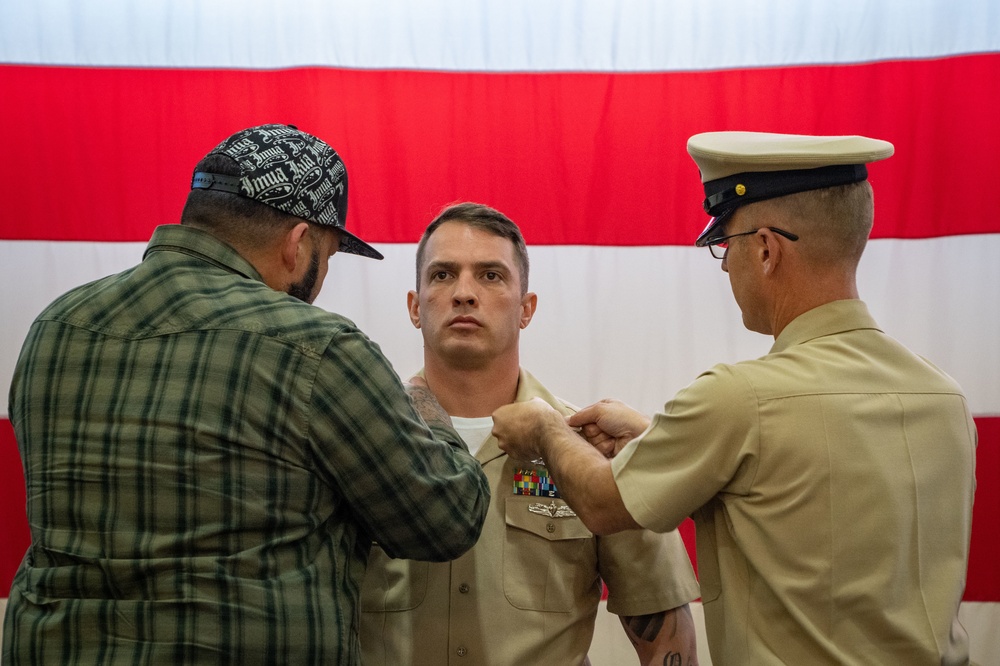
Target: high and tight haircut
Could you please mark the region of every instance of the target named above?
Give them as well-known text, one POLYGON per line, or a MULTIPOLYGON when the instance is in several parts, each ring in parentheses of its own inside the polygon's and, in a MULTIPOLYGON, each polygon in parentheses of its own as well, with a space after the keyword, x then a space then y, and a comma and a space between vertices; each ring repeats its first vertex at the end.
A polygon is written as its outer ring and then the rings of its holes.
POLYGON ((761 202, 759 212, 767 215, 765 207, 770 208, 770 214, 777 214, 784 219, 775 226, 787 225, 787 230, 800 235, 801 253, 817 264, 829 264, 846 262, 856 264, 860 259, 866 246, 873 225, 874 215, 874 200, 872 187, 868 181, 854 183, 796 193, 761 202))
MULTIPOLYGON (((260 249, 285 233, 292 227, 304 220, 252 199, 233 193, 202 189, 191 189, 181 215, 181 224, 204 229, 237 248, 260 249)), ((207 156, 196 165, 194 172, 205 172, 240 177, 239 163, 227 156, 215 154, 207 156)))
POLYGON ((458 222, 508 240, 512 243, 519 276, 522 297, 528 291, 529 265, 528 253, 524 239, 518 226, 504 214, 486 205, 472 202, 463 202, 445 207, 425 230, 418 244, 416 258, 416 290, 419 291, 421 282, 421 270, 424 263, 425 249, 430 237, 438 227, 447 222, 458 222))

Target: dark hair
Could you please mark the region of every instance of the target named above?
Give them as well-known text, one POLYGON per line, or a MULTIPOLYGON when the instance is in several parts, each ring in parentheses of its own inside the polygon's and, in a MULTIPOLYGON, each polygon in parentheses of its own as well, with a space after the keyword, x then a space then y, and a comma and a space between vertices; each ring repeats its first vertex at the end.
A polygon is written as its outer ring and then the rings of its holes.
MULTIPOLYGON (((237 194, 205 189, 193 189, 189 194, 181 216, 181 224, 204 229, 237 248, 260 248, 303 220, 265 204, 237 194)), ((193 170, 232 176, 241 176, 238 163, 228 156, 215 154, 207 156, 198 163, 193 170)))
POLYGON ((456 221, 508 240, 512 243, 519 276, 522 296, 528 290, 529 262, 526 245, 520 230, 516 224, 502 213, 486 205, 470 202, 447 205, 427 227, 418 244, 416 258, 416 290, 420 289, 421 269, 424 261, 425 247, 430 237, 442 223, 456 221))

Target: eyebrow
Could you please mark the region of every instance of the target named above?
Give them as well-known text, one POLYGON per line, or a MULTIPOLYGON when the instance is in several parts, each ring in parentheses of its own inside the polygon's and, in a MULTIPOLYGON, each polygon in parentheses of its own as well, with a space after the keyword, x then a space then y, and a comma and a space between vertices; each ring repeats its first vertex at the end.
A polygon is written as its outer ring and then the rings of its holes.
MULTIPOLYGON (((491 261, 487 262, 478 262, 473 264, 473 268, 480 271, 485 270, 493 270, 505 273, 510 273, 512 269, 504 263, 497 261, 491 261)), ((459 262, 443 261, 438 260, 428 263, 426 271, 430 273, 440 270, 445 270, 456 271, 460 266, 459 262)))

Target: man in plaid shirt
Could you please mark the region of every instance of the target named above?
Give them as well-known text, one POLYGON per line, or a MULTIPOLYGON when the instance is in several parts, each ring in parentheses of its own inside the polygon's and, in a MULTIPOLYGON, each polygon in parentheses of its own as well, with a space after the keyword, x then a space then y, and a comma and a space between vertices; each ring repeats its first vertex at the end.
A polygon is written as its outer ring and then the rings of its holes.
POLYGON ((410 387, 412 401, 379 348, 347 319, 311 305, 326 276, 329 258, 338 251, 380 259, 380 254, 344 228, 348 181, 343 163, 330 145, 291 126, 263 125, 230 136, 197 165, 181 224, 157 227, 139 266, 71 291, 51 304, 32 325, 15 371, 9 408, 24 464, 32 542, 13 581, 3 634, 3 663, 235 663, 354 664, 359 662, 356 604, 372 541, 394 557, 441 561, 459 556, 476 542, 490 500, 482 470, 425 389, 410 387))

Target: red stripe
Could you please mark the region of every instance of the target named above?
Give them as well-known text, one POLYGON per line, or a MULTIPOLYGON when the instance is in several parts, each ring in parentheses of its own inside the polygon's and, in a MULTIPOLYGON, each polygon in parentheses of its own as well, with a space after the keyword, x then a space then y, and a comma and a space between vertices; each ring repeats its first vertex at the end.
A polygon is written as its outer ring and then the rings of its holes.
POLYGON ((445 203, 466 198, 496 205, 521 223, 530 244, 687 245, 705 224, 696 169, 684 150, 687 136, 700 131, 730 129, 812 133, 860 133, 894 141, 897 157, 871 168, 879 208, 874 236, 912 238, 1000 231, 996 215, 981 214, 994 189, 994 158, 1000 151, 995 109, 1000 105, 1000 53, 933 60, 684 73, 493 74, 308 68, 276 71, 99 69, 0 66, 0 90, 12 92, 0 109, 0 126, 6 127, 0 182, 5 183, 5 213, 0 218, 0 239, 143 241, 155 225, 177 221, 194 163, 231 131, 260 122, 290 122, 329 140, 343 155, 350 171, 350 227, 374 242, 414 242, 428 219, 445 203))
POLYGON ((30 542, 30 537, 26 515, 26 493, 22 466, 12 426, 8 419, 0 419, 0 536, 0 594, 0 598, 9 596, 10 584, 30 542))
POLYGON ((983 418, 975 419, 979 436, 978 442, 976 478, 977 484, 973 514, 973 525, 965 600, 970 601, 995 602, 1000 601, 1000 534, 997 529, 1000 524, 1000 417, 983 418))
MULTIPOLYGON (((977 455, 977 488, 974 511, 972 540, 965 601, 1000 602, 1000 569, 996 564, 1000 559, 1000 539, 996 527, 1000 518, 1000 417, 983 417, 976 419, 979 435, 979 445, 977 455)), ((25 512, 25 488, 20 460, 11 424, 7 419, 0 419, 0 534, 4 535, 0 543, 0 597, 8 596, 11 580, 30 541, 25 512)), ((693 523, 689 519, 680 527, 692 561, 696 561, 693 523)))

